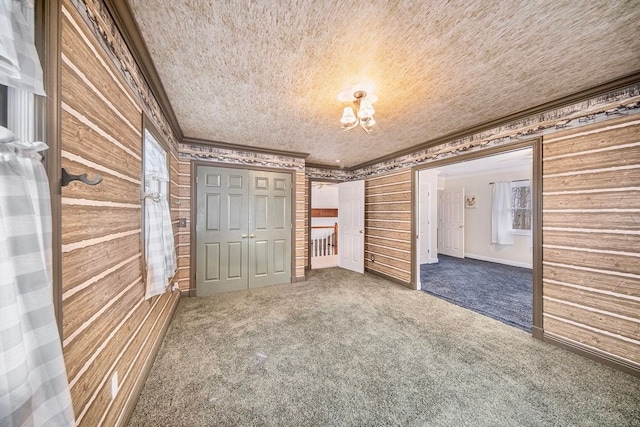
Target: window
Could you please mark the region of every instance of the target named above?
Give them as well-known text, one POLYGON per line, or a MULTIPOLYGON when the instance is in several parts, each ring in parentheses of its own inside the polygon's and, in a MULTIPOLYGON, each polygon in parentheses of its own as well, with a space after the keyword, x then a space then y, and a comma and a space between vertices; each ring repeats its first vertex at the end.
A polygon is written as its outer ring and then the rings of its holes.
POLYGON ((515 233, 522 232, 529 232, 531 229, 531 188, 529 180, 524 181, 518 181, 512 182, 512 195, 511 200, 512 210, 512 228, 515 233))
POLYGON ((159 133, 150 131, 151 123, 145 118, 143 171, 144 227, 144 247, 146 270, 146 285, 145 300, 165 291, 176 270, 176 257, 169 205, 169 179, 167 150, 156 136, 159 133))
MULTIPOLYGON (((32 142, 37 138, 36 120, 35 95, 45 96, 43 85, 43 75, 33 40, 35 28, 34 8, 25 2, 15 4, 11 3, 12 8, 7 9, 10 25, 8 29, 13 43, 8 50, 3 51, 0 62, 3 66, 0 70, 0 126, 7 128, 14 134, 16 140, 32 142)), ((8 21, 2 20, 3 24, 8 21)))

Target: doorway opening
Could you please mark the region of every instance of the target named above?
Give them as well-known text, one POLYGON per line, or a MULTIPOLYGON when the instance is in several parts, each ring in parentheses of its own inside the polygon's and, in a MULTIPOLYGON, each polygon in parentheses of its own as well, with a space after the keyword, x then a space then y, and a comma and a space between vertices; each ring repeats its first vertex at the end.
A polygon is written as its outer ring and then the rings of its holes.
POLYGON ((529 146, 519 149, 442 165, 417 171, 418 205, 416 221, 418 231, 416 284, 420 290, 526 331, 533 331, 533 256, 534 252, 533 237, 534 194, 532 190, 533 166, 533 148, 529 146))
POLYGON ((315 181, 311 181, 311 206, 309 242, 310 262, 311 269, 329 268, 338 266, 338 253, 339 249, 338 232, 338 182, 315 181))
POLYGON ((309 258, 308 265, 312 268, 340 267, 359 273, 364 273, 365 209, 365 184, 363 180, 340 182, 333 182, 310 180, 309 187, 310 200, 309 231, 309 258), (324 197, 319 194, 324 192, 328 193, 324 197))

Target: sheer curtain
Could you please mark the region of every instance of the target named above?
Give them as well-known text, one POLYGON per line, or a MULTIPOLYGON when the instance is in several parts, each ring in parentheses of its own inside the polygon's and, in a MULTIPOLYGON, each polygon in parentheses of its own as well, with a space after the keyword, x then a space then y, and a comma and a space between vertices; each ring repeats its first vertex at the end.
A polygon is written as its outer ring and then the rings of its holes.
POLYGON ((144 205, 145 211, 145 248, 147 272, 146 279, 146 299, 165 292, 169 280, 174 274, 176 270, 176 257, 168 198, 168 185, 169 177, 165 150, 158 143, 150 132, 145 131, 144 163, 145 201, 144 205))
POLYGON ((511 183, 507 181, 494 183, 492 191, 491 231, 491 244, 497 244, 510 245, 514 242, 513 237, 512 222, 511 183))
POLYGON ((39 152, 47 148, 46 144, 15 141, 12 133, 0 125, 0 272, 0 413, 0 426, 71 426, 75 424, 61 344, 53 307, 51 269, 51 210, 48 181, 39 152))

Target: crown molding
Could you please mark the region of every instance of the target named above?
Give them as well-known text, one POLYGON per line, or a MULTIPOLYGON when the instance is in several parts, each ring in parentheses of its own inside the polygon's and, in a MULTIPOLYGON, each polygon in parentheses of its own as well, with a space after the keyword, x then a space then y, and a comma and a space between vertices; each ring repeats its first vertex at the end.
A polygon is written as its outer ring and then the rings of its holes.
POLYGON ((279 156, 286 156, 296 158, 306 159, 309 155, 308 153, 280 150, 276 150, 256 147, 246 145, 236 144, 197 138, 187 137, 183 137, 180 143, 183 144, 190 144, 201 145, 224 149, 231 150, 238 150, 248 152, 262 153, 279 156))
POLYGON ((104 4, 111 15, 119 31, 124 39, 150 88, 178 141, 182 139, 184 135, 178 121, 152 59, 130 7, 128 1, 116 0, 104 0, 104 4))
POLYGON ((334 165, 327 165, 323 164, 306 162, 305 165, 306 168, 326 169, 331 170, 349 170, 349 168, 344 168, 340 166, 334 165))
POLYGON ((582 91, 515 113, 456 132, 401 150, 392 153, 345 169, 351 172, 422 150, 443 144, 497 127, 504 125, 508 123, 551 110, 563 107, 605 94, 612 91, 620 89, 640 83, 640 71, 633 73, 586 90, 582 91))

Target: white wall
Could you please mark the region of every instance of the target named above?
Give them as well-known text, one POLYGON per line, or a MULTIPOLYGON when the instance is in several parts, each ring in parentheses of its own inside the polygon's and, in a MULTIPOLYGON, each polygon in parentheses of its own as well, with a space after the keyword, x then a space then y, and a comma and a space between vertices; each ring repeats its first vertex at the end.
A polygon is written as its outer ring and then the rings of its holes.
POLYGON ((312 208, 338 208, 338 185, 328 184, 321 187, 312 184, 311 192, 312 190, 311 198, 312 208))
MULTIPOLYGON (((338 209, 338 185, 328 184, 321 187, 314 185, 311 188, 311 198, 312 208, 325 208, 338 209)), ((311 218, 311 226, 332 226, 339 221, 337 217, 323 217, 321 218, 311 218)))
POLYGON ((514 235, 514 245, 499 245, 490 243, 491 233, 491 202, 492 186, 488 183, 499 181, 511 181, 531 178, 530 169, 503 172, 499 171, 453 179, 445 179, 445 189, 465 187, 465 196, 476 196, 476 209, 465 208, 465 257, 473 258, 523 267, 532 268, 532 235, 514 235))

